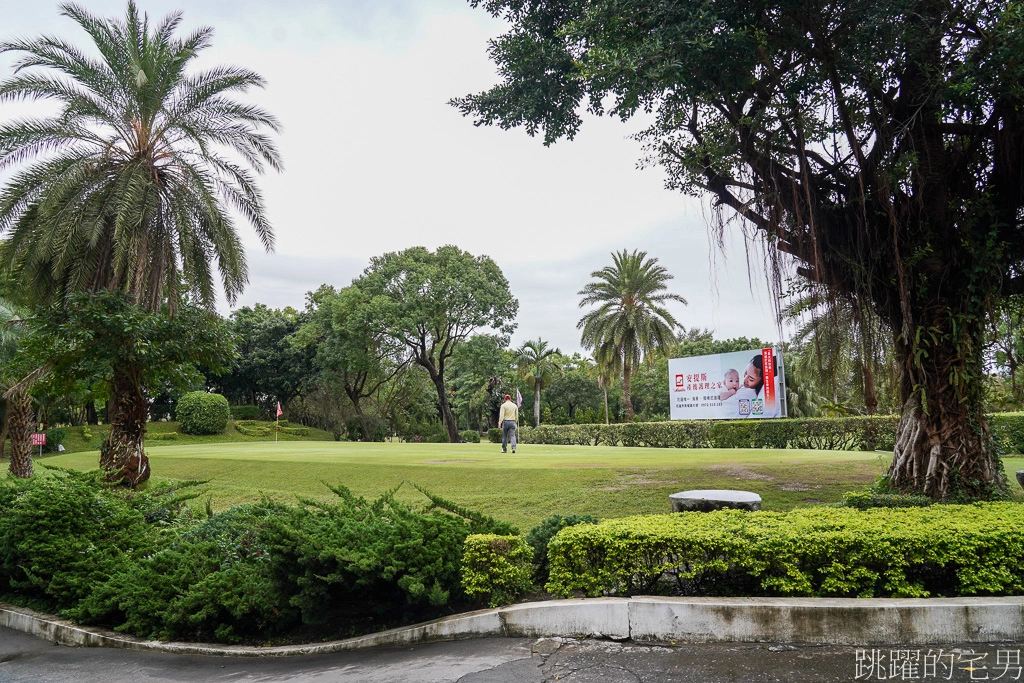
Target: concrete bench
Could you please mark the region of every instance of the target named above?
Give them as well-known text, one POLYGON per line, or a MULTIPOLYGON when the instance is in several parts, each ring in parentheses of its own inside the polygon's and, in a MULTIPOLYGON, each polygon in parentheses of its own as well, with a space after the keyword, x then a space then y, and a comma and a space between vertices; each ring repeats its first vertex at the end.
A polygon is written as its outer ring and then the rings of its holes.
POLYGON ((669 496, 673 512, 684 512, 693 511, 706 512, 726 508, 756 511, 761 509, 761 497, 757 494, 751 492, 735 490, 691 490, 673 494, 669 496))

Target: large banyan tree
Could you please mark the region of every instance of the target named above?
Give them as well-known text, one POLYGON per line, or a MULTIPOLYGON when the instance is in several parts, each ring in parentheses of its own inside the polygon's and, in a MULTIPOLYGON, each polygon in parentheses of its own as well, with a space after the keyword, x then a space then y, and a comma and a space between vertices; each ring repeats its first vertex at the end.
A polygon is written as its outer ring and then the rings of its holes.
POLYGON ((651 159, 666 168, 670 187, 690 193, 709 193, 721 221, 737 214, 764 237, 776 271, 790 267, 836 296, 864 302, 891 327, 901 374, 902 413, 889 480, 897 490, 923 492, 936 498, 988 496, 1004 482, 982 410, 982 336, 989 312, 1000 296, 1024 290, 1024 4, 1011 1, 937 0, 471 0, 511 23, 510 31, 492 42, 489 50, 503 81, 488 91, 454 102, 480 123, 523 128, 550 143, 576 134, 583 110, 626 118, 649 112, 654 122, 642 135, 651 159))

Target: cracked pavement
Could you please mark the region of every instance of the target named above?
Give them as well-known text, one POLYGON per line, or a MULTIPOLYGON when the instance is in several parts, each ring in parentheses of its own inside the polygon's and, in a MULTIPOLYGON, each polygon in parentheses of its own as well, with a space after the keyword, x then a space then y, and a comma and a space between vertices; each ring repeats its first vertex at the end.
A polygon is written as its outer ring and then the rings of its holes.
POLYGON ((377 649, 298 657, 241 658, 182 655, 103 648, 66 648, 23 633, 0 627, 0 681, 147 683, 151 681, 253 681, 394 683, 582 683, 735 682, 891 680, 1020 680, 1020 644, 976 646, 972 649, 947 649, 950 666, 929 672, 918 660, 915 668, 892 669, 890 648, 871 650, 883 659, 869 662, 865 650, 851 647, 750 644, 653 644, 565 638, 489 638, 425 644, 399 649, 377 649))

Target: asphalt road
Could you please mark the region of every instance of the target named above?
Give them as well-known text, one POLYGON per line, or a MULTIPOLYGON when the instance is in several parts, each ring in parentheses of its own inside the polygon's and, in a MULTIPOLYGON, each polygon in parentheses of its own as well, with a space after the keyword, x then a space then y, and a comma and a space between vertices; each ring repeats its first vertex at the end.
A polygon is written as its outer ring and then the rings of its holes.
POLYGON ((101 648, 72 648, 59 646, 19 632, 0 627, 0 681, 139 683, 155 681, 182 682, 206 681, 221 682, 256 681, 384 683, 550 683, 654 683, 671 680, 685 683, 752 682, 854 681, 858 680, 919 681, 1022 680, 1020 645, 896 649, 746 644, 720 645, 656 645, 589 640, 492 638, 428 644, 402 649, 380 649, 302 657, 238 658, 180 655, 101 648))

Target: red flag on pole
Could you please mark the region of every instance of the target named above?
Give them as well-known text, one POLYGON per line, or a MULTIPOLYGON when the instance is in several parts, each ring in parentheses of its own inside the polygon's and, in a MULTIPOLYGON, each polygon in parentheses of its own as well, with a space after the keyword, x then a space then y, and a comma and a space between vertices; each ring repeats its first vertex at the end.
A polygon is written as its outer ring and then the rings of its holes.
POLYGON ((278 402, 277 405, 277 409, 276 416, 279 417, 284 414, 283 413, 280 402, 278 402))

